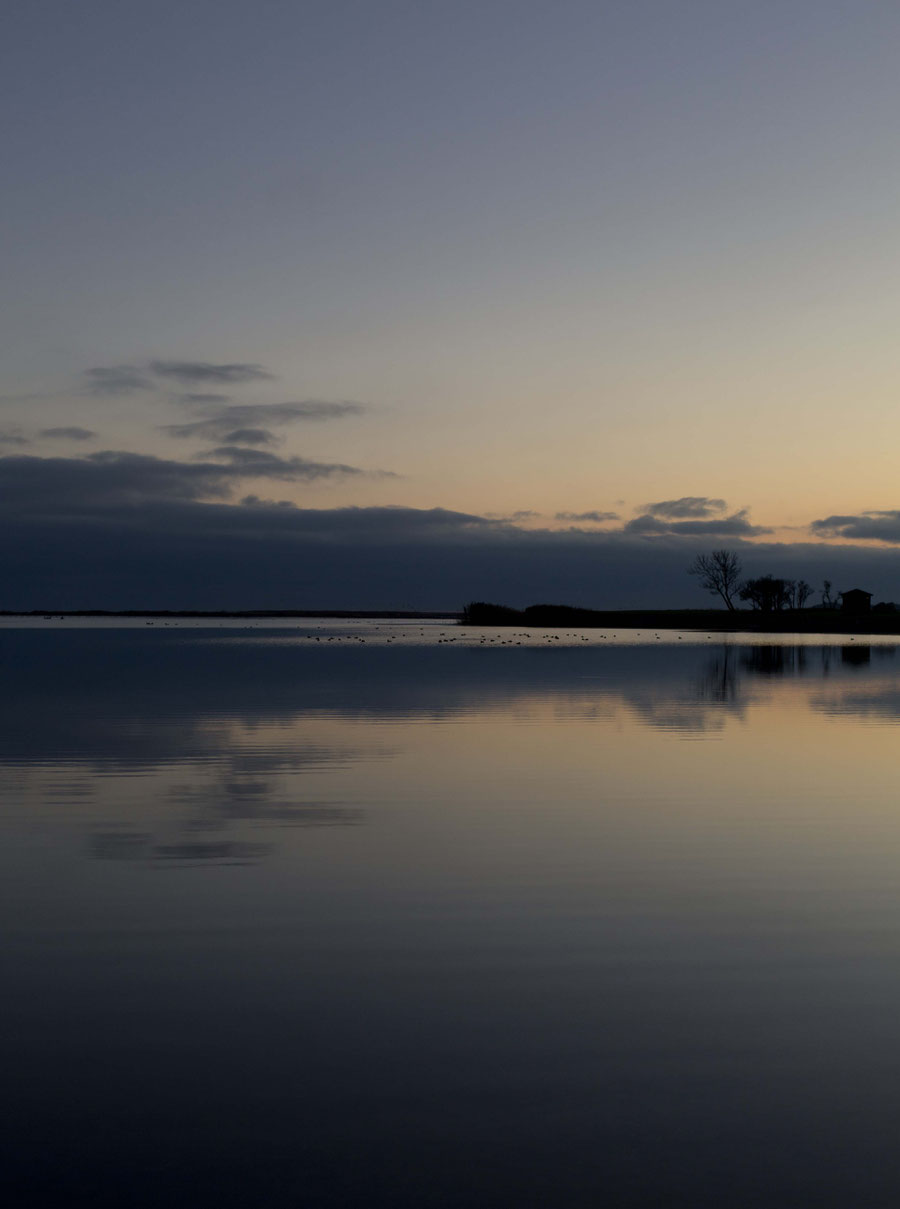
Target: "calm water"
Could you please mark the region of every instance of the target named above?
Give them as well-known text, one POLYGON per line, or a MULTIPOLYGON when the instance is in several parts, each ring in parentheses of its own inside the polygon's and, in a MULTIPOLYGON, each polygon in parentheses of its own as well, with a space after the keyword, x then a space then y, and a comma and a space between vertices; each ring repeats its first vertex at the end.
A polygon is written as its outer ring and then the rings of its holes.
POLYGON ((889 1207, 900 1199, 900 805, 897 792, 900 661, 893 646, 788 639, 760 647, 703 636, 458 631, 449 624, 108 625, 57 622, 0 628, 3 958, 4 1181, 15 1205, 398 1207, 889 1207))

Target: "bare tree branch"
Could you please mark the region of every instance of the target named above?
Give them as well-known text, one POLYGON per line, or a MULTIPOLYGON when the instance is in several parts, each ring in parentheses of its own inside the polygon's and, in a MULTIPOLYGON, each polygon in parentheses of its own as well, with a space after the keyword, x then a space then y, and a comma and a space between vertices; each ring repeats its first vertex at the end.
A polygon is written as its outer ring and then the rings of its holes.
POLYGON ((742 568, 740 560, 735 552, 722 549, 713 551, 710 555, 698 555, 688 569, 688 573, 697 576, 701 586, 711 594, 720 595, 729 611, 736 609, 732 598, 738 587, 742 568))

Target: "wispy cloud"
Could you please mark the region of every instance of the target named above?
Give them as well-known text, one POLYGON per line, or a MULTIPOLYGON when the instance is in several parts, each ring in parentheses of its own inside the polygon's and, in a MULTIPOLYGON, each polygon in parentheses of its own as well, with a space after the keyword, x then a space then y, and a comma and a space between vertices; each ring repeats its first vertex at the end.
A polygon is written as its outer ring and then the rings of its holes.
POLYGON ((694 537, 698 536, 743 538, 759 536, 772 533, 772 529, 752 524, 749 520, 748 509, 743 509, 729 516, 705 520, 664 520, 657 516, 646 513, 628 522, 623 528, 624 533, 635 536, 673 536, 694 537))
POLYGON ((223 403, 228 401, 228 395, 202 393, 202 386, 228 386, 276 380, 276 376, 259 363, 217 363, 201 361, 155 359, 145 363, 95 366, 84 371, 88 393, 98 396, 126 396, 137 393, 171 388, 172 382, 187 387, 198 387, 200 391, 180 396, 182 401, 201 403, 223 403))
POLYGON ((10 429, 8 430, 0 430, 0 444, 16 446, 25 446, 30 442, 19 429, 10 429))
POLYGON ((620 519, 619 514, 615 512, 603 511, 588 511, 579 513, 563 511, 555 513, 555 519, 562 521, 597 523, 603 523, 620 519))
POLYGON ((161 426, 161 430, 178 439, 200 438, 228 443, 272 444, 276 440, 270 431, 270 427, 282 427, 298 422, 331 420, 362 413, 365 409, 361 404, 344 401, 309 400, 270 404, 218 406, 200 405, 206 413, 202 419, 186 423, 161 426), (255 435, 250 439, 236 437, 237 432, 249 432, 255 435))
POLYGON ((213 383, 218 384, 236 384, 274 380, 276 376, 257 363, 215 363, 199 361, 171 360, 152 360, 149 365, 150 372, 159 377, 189 384, 213 383))
POLYGON ((667 518, 672 520, 709 518, 725 511, 727 506, 725 500, 707 497, 686 496, 677 499, 660 501, 644 505, 639 511, 651 516, 667 518))
POLYGON ((194 392, 187 392, 175 396, 175 401, 188 405, 218 405, 230 403, 231 396, 224 394, 216 393, 194 392))
POLYGON ((60 439, 76 441, 84 441, 96 438, 98 434, 92 430, 77 426, 59 426, 41 430, 39 435, 44 438, 53 439, 60 439))
MULTIPOLYGON (((229 470, 243 477, 263 478, 284 481, 312 481, 324 478, 356 476, 368 473, 359 468, 339 463, 323 463, 300 457, 282 458, 266 451, 235 445, 224 445, 197 456, 206 459, 214 459, 226 461, 229 470)), ((378 477, 397 477, 390 472, 378 471, 372 472, 378 477)))
POLYGON ((84 371, 84 376, 87 380, 88 393, 98 396, 125 396, 140 392, 154 390, 154 383, 141 368, 132 365, 104 366, 93 367, 84 371))
POLYGON ((227 445, 240 445, 261 446, 278 444, 280 439, 268 429, 262 428, 240 428, 222 433, 211 433, 206 435, 218 437, 227 445))

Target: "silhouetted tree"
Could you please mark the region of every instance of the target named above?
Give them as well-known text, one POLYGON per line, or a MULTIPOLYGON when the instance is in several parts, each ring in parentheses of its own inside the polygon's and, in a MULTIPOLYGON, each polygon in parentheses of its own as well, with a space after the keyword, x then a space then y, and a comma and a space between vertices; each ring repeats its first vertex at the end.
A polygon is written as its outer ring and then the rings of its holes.
POLYGON ((790 605, 791 601, 791 592, 790 581, 774 577, 771 574, 746 581, 740 587, 739 595, 741 600, 749 601, 754 609, 764 612, 778 611, 790 605))
POLYGON ((810 584, 801 578, 800 580, 793 581, 791 607, 798 609, 802 609, 811 595, 813 590, 810 584))
POLYGON ((802 608, 812 592, 812 588, 806 581, 802 580, 785 580, 787 596, 787 607, 793 610, 802 608))
POLYGON ((710 593, 721 597, 729 610, 734 610, 733 595, 737 590, 742 569, 740 560, 734 552, 722 549, 713 551, 710 555, 698 555, 688 569, 689 574, 697 576, 701 586, 710 593))
POLYGON ((837 609, 839 604, 838 599, 831 596, 831 589, 832 585, 831 581, 824 580, 822 594, 822 607, 826 609, 837 609))

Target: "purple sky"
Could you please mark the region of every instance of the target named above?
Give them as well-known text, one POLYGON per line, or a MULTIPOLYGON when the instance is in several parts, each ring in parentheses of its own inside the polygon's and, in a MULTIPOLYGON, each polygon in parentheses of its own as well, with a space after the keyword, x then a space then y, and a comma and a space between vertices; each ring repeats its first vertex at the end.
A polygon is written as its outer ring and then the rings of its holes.
POLYGON ((470 595, 574 599, 588 604, 704 603, 683 569, 697 549, 740 544, 757 569, 861 579, 880 596, 900 598, 896 341, 900 194, 898 9, 891 5, 813 0, 763 2, 481 3, 55 2, 8 5, 0 47, 5 110, 0 405, 0 500, 8 517, 1 543, 16 572, 0 605, 124 604, 153 593, 155 603, 255 604, 289 589, 296 606, 454 607, 470 595), (292 551, 314 570, 286 586, 280 571, 292 551))

